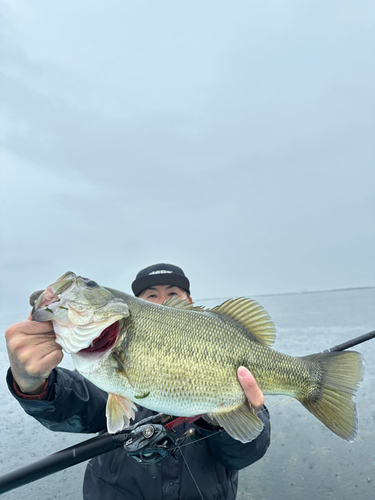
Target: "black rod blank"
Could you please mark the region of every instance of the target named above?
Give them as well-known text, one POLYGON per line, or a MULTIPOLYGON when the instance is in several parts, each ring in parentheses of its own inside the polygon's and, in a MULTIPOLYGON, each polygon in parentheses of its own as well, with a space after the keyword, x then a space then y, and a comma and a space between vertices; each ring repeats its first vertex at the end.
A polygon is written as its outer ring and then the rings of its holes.
POLYGON ((324 351, 322 352, 327 352, 340 351, 348 349, 354 346, 369 340, 375 337, 375 330, 361 336, 355 338, 346 342, 335 346, 331 348, 324 351))
POLYGON ((0 494, 1 494, 39 479, 87 460, 95 456, 114 450, 117 445, 112 435, 105 434, 93 438, 50 455, 40 460, 6 474, 0 477, 0 494))

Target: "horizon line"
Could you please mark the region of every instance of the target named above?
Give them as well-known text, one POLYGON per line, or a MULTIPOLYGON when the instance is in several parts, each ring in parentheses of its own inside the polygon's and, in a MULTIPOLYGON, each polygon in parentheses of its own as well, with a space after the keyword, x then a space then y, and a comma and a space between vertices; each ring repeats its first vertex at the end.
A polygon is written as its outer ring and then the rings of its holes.
POLYGON ((321 293, 334 292, 338 292, 355 290, 374 289, 375 285, 371 286, 351 287, 330 289, 320 290, 313 290, 299 291, 289 292, 269 293, 265 293, 259 294, 255 293, 251 295, 231 296, 222 297, 204 298, 195 299, 194 302, 209 300, 227 300, 233 298, 240 297, 244 297, 249 298, 257 296, 257 297, 274 296, 286 295, 305 294, 321 293))

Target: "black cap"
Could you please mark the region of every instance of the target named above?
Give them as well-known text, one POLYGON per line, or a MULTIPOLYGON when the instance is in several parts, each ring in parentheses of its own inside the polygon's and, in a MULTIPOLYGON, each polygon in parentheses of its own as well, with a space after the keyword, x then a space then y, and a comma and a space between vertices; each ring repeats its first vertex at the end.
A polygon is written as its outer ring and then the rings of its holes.
POLYGON ((132 289, 135 296, 137 296, 144 290, 152 286, 163 285, 172 285, 177 286, 188 292, 190 295, 190 284, 188 279, 180 267, 169 264, 160 263, 148 267, 142 270, 137 274, 136 278, 132 284, 132 289))

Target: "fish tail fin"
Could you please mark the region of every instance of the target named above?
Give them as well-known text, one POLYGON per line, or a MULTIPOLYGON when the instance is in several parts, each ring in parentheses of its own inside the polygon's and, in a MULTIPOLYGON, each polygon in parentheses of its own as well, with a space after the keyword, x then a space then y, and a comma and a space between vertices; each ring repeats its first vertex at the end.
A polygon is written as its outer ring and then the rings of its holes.
POLYGON ((307 356, 301 358, 309 363, 315 376, 307 396, 297 398, 309 411, 338 436, 348 441, 355 441, 358 427, 356 409, 354 397, 359 384, 363 377, 363 358, 360 353, 352 351, 340 352, 321 353, 307 356))

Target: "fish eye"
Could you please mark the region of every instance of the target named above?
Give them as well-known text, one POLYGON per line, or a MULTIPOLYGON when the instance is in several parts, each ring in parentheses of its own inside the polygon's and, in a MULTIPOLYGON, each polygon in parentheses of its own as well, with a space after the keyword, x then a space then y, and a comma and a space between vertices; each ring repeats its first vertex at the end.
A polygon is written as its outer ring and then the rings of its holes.
POLYGON ((95 281, 90 280, 86 282, 86 285, 90 287, 94 287, 98 285, 97 284, 95 281))

